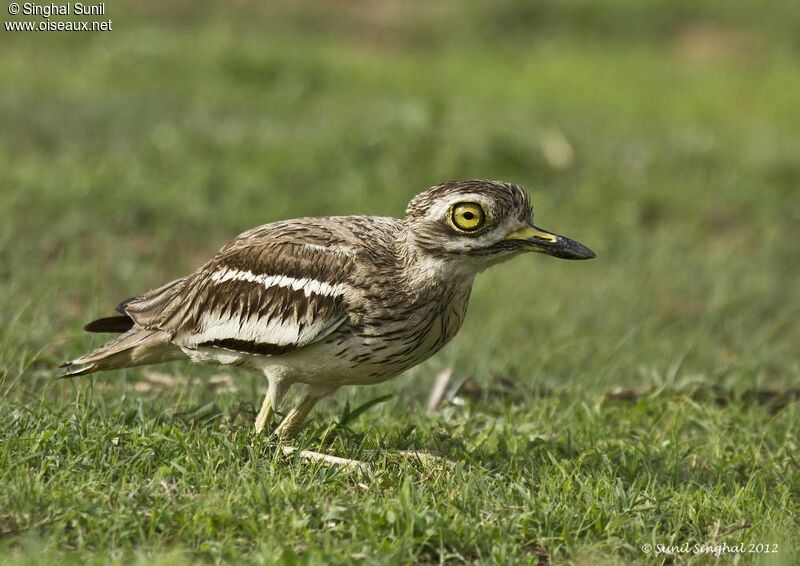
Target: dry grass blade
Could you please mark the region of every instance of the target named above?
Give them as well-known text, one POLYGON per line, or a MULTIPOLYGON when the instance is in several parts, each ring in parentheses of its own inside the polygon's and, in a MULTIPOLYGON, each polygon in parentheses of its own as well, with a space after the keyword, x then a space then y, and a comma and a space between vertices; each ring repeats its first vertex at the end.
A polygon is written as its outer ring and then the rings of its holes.
POLYGON ((441 371, 437 376, 429 397, 427 404, 427 413, 430 414, 435 413, 440 405, 444 397, 453 374, 452 368, 448 367, 441 371))

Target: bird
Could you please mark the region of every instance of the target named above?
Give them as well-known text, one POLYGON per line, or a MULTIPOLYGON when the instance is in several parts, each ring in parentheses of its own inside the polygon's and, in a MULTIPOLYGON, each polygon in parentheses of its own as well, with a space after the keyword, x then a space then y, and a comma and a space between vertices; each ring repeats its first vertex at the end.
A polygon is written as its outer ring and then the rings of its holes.
POLYGON ((344 385, 367 385, 386 381, 431 357, 457 334, 464 320, 474 279, 478 273, 521 254, 535 252, 563 259, 582 260, 596 257, 590 249, 576 241, 535 226, 528 192, 514 183, 484 180, 445 181, 418 194, 409 202, 403 218, 358 215, 301 218, 274 222, 245 231, 225 245, 195 272, 118 304, 118 314, 87 323, 84 331, 120 335, 91 352, 61 365, 63 378, 103 371, 187 359, 194 363, 238 366, 264 375, 268 389, 254 424, 257 434, 270 427, 289 388, 298 383, 306 387, 300 399, 273 431, 281 441, 297 435, 314 405, 344 385))

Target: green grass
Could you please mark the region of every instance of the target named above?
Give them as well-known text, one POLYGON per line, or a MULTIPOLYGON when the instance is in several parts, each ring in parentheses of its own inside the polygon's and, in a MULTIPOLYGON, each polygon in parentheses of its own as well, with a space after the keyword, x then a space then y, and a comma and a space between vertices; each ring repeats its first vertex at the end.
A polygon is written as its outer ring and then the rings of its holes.
MULTIPOLYGON (((442 3, 435 8, 391 2, 278 7, 234 2, 225 11, 204 3, 176 4, 170 11, 148 2, 106 4, 115 30, 106 34, 0 33, 0 171, 0 560, 5 563, 210 562, 259 563, 527 563, 664 562, 641 545, 778 544, 777 554, 738 556, 743 562, 794 563, 800 551, 800 411, 798 407, 800 316, 800 147, 798 11, 792 2, 609 2, 575 2, 442 3), (302 462, 250 432, 264 386, 257 375, 180 364, 55 382, 56 365, 99 342, 78 329, 93 317, 110 313, 118 301, 192 270, 232 236, 251 226, 292 216, 353 213, 401 215, 409 197, 444 178, 501 178, 525 185, 533 195, 538 224, 586 242, 599 259, 578 264, 537 257, 521 258, 479 277, 465 326, 454 342, 428 363, 385 385, 342 392, 318 408, 298 443, 305 448, 373 462, 370 474, 302 462), (426 415, 425 401, 436 374, 449 366, 473 385, 435 415, 426 415), (444 460, 406 461, 398 449, 440 450, 444 460), (392 398, 343 423, 348 411, 388 393, 392 398)), ((706 563, 714 558, 681 554, 676 560, 706 563)))

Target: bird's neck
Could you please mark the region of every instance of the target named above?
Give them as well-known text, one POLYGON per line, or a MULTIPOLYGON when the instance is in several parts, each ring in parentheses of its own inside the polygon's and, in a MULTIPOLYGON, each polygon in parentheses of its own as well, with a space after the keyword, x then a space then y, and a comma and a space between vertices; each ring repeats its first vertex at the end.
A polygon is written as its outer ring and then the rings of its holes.
POLYGON ((461 262, 456 258, 441 254, 435 254, 415 246, 413 242, 406 238, 402 238, 397 244, 398 260, 402 267, 403 279, 408 289, 412 289, 419 293, 440 292, 446 289, 465 288, 470 288, 476 274, 475 269, 467 262, 461 262))

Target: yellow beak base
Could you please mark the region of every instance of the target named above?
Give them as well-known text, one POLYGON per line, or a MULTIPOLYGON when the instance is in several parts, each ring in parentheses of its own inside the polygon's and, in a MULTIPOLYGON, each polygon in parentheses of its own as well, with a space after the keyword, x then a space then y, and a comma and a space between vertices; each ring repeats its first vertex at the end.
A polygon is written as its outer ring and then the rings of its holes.
POLYGON ((506 238, 506 240, 530 240, 537 239, 554 243, 558 240, 558 237, 554 234, 540 229, 534 226, 530 225, 510 233, 506 238))
POLYGON ((510 233, 506 236, 505 241, 519 242, 523 249, 544 254, 563 259, 580 260, 591 259, 597 257, 592 250, 576 241, 539 228, 532 224, 510 233))

